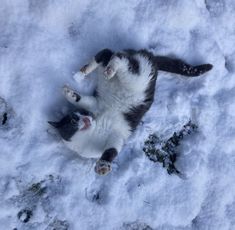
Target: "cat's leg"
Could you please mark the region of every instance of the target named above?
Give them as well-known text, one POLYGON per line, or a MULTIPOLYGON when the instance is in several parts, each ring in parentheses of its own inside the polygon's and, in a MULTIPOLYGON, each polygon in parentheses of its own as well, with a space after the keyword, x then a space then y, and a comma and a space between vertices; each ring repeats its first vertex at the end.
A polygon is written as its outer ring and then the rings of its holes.
POLYGON ((146 90, 148 86, 150 81, 155 80, 156 73, 156 69, 154 65, 148 60, 144 60, 144 58, 140 59, 140 57, 136 57, 123 53, 117 53, 112 58, 109 63, 105 69, 104 74, 106 79, 113 79, 111 78, 116 77, 118 78, 120 83, 127 89, 131 90, 133 92, 142 92, 146 90))
MULTIPOLYGON (((113 78, 117 73, 117 75, 120 81, 127 85, 131 85, 132 84, 140 81, 141 77, 138 76, 140 75, 145 75, 148 70, 143 73, 145 74, 140 74, 140 64, 138 59, 126 53, 116 53, 105 68, 104 72, 105 78, 109 80, 109 79, 113 78)), ((147 66, 149 70, 149 74, 151 71, 151 67, 147 66)))
POLYGON ((102 65, 104 68, 108 64, 114 52, 108 49, 104 49, 97 53, 90 63, 87 64, 82 67, 79 72, 78 72, 73 76, 76 81, 80 81, 79 80, 81 76, 85 76, 89 74, 95 70, 96 70, 98 66, 102 65))
POLYGON ((105 175, 109 173, 111 171, 111 167, 113 159, 117 156, 118 153, 116 149, 114 148, 108 148, 110 149, 106 149, 99 160, 96 163, 95 168, 95 172, 100 175, 105 175))
POLYGON ((114 159, 118 154, 120 152, 123 145, 123 140, 121 136, 116 133, 112 133, 107 141, 106 147, 105 150, 99 160, 96 162, 95 171, 97 174, 104 175, 108 174, 111 170, 111 166, 114 159))
POLYGON ((97 106, 97 102, 96 98, 92 96, 88 96, 80 95, 80 94, 76 92, 72 89, 67 86, 64 86, 63 89, 63 93, 65 97, 70 103, 74 105, 85 109, 89 111, 94 112, 96 110, 97 106))
POLYGON ((107 65, 104 70, 104 77, 108 80, 109 80, 114 77, 118 70, 122 69, 123 71, 127 65, 127 60, 126 60, 123 58, 121 58, 116 55, 112 57, 112 58, 107 65))

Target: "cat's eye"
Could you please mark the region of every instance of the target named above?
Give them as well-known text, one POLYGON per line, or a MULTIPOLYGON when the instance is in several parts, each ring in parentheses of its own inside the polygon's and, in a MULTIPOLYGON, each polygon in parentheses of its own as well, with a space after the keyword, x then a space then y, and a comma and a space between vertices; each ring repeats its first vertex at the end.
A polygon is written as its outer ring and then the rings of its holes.
POLYGON ((73 118, 70 120, 71 124, 75 124, 73 125, 77 124, 77 120, 73 118))
POLYGON ((71 118, 72 116, 72 120, 73 119, 77 121, 79 120, 79 116, 75 115, 77 114, 72 114, 71 118))

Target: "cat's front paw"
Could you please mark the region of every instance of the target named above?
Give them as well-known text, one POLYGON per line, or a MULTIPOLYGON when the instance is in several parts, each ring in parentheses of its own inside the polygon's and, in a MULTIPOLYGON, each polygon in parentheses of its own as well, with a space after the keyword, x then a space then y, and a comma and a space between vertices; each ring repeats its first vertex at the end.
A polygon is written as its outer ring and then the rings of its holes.
POLYGON ((69 86, 65 85, 62 90, 62 91, 64 95, 69 101, 73 102, 77 102, 81 99, 80 95, 79 95, 75 92, 73 91, 75 90, 70 89, 69 86))
POLYGON ((104 75, 105 79, 109 80, 114 77, 114 76, 116 73, 115 69, 111 66, 107 66, 104 71, 104 75))
POLYGON ((111 170, 111 162, 110 162, 103 160, 99 160, 96 162, 95 171, 96 173, 100 175, 107 175, 111 170))
POLYGON ((87 64, 83 66, 80 70, 80 72, 86 75, 87 74, 89 65, 87 64))

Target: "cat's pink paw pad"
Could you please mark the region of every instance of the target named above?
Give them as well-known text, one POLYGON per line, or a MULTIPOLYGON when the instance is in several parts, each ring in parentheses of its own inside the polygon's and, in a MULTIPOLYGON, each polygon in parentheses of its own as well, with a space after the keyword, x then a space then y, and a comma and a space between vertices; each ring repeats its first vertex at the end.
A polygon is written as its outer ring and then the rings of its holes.
POLYGON ((115 74, 116 73, 113 67, 109 66, 107 66, 104 71, 105 78, 108 80, 112 78, 115 74))
POLYGON ((111 170, 111 163, 107 161, 103 160, 99 160, 96 162, 95 171, 96 173, 100 175, 107 175, 111 170))

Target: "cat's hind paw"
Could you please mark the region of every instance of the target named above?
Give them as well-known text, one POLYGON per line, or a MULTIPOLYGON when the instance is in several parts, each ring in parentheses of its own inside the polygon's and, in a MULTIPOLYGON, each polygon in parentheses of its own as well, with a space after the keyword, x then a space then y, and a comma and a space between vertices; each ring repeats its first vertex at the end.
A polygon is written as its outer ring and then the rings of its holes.
POLYGON ((107 175, 111 170, 111 162, 110 162, 103 160, 99 160, 96 162, 95 171, 96 173, 100 175, 107 175))
POLYGON ((109 80, 114 77, 114 76, 116 73, 115 69, 111 66, 107 66, 104 71, 104 75, 105 79, 109 80))
POLYGON ((87 74, 89 66, 89 64, 87 64, 83 66, 80 70, 80 72, 84 74, 85 76, 87 74))

